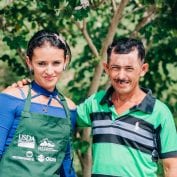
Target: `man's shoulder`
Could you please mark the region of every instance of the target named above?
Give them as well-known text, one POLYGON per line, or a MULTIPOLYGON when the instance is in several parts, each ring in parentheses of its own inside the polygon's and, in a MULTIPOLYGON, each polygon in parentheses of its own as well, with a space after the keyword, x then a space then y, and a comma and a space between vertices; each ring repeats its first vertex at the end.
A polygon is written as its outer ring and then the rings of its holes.
POLYGON ((154 104, 155 102, 153 109, 153 110, 161 112, 161 113, 166 112, 171 112, 167 104, 168 103, 166 103, 163 101, 159 99, 155 96, 153 95, 151 90, 148 88, 142 88, 143 91, 147 94, 148 98, 148 100, 154 100, 154 104))
POLYGON ((94 93, 85 100, 94 100, 101 101, 101 100, 104 96, 106 94, 106 90, 101 90, 99 91, 94 93))
POLYGON ((160 111, 161 112, 171 112, 167 104, 160 100, 156 98, 155 101, 155 109, 160 111))
POLYGON ((98 105, 100 104, 100 102, 104 96, 106 92, 105 90, 101 90, 97 92, 96 92, 91 95, 80 104, 77 106, 77 110, 78 108, 89 107, 93 107, 91 106, 95 105, 93 106, 98 105))

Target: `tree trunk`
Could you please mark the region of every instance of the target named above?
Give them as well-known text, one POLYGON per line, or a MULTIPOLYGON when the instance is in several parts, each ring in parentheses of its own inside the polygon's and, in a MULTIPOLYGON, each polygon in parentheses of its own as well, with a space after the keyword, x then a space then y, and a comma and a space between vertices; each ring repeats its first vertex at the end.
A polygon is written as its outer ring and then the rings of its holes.
POLYGON ((90 145, 86 154, 85 153, 82 160, 83 164, 83 177, 90 177, 91 175, 92 159, 92 155, 91 151, 92 147, 91 149, 92 144, 90 136, 91 134, 91 128, 85 128, 83 131, 83 140, 85 140, 90 143, 90 145))
MULTIPOLYGON (((115 13, 113 16, 110 26, 108 30, 108 33, 103 43, 102 48, 100 52, 101 59, 97 66, 96 65, 95 70, 91 85, 89 90, 88 95, 89 96, 98 90, 99 84, 100 84, 100 80, 103 70, 102 61, 105 61, 107 56, 107 49, 110 44, 111 43, 116 32, 116 29, 120 20, 122 16, 122 13, 129 0, 122 0, 117 8, 115 13)), ((83 177, 89 177, 91 176, 91 172, 92 158, 91 160, 92 155, 91 150, 91 146, 90 146, 88 151, 84 156, 84 162, 83 177)), ((90 137, 90 133, 91 131, 87 129, 84 130, 83 138, 89 142, 91 142, 90 137)))

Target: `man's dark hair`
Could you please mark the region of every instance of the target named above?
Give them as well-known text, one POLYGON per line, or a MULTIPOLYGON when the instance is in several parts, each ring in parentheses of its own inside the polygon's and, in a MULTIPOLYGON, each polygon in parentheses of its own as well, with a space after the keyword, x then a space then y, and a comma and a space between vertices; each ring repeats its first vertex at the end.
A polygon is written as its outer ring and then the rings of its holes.
POLYGON ((134 48, 136 48, 138 52, 138 56, 143 63, 144 61, 145 55, 145 51, 143 43, 139 40, 131 38, 122 38, 118 39, 115 39, 109 47, 108 46, 107 53, 107 61, 109 64, 110 56, 112 52, 116 54, 127 54, 134 50, 136 49, 134 48))

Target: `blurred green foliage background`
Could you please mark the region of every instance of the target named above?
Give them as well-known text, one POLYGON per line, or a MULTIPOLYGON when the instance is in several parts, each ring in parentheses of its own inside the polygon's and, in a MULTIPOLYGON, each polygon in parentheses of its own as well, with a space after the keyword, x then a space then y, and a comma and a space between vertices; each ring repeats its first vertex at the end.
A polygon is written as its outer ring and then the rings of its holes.
MULTIPOLYGON (((101 62, 106 59, 106 49, 114 37, 130 36, 140 38, 146 47, 146 59, 150 66, 149 71, 145 77, 141 82, 141 86, 151 88, 154 94, 168 105, 173 113, 174 117, 177 117, 177 25, 177 1, 173 0, 79 0, 1 0, 0 3, 0 86, 1 91, 5 87, 14 82, 25 77, 29 77, 29 73, 25 63, 25 53, 28 40, 35 32, 41 29, 46 28, 56 31, 62 34, 68 42, 71 47, 73 56, 69 68, 63 75, 62 79, 58 85, 61 90, 78 104, 91 94, 99 89, 103 89, 107 87, 109 83, 108 79, 103 70, 101 62)), ((77 148, 82 146, 84 150, 88 146, 87 141, 81 146, 80 142, 81 138, 76 142, 77 156, 78 154, 77 164, 81 164, 79 175, 87 176, 87 169, 82 160, 84 152, 77 152, 82 150, 77 148)), ((162 177, 163 173, 160 166, 158 174, 162 177)))

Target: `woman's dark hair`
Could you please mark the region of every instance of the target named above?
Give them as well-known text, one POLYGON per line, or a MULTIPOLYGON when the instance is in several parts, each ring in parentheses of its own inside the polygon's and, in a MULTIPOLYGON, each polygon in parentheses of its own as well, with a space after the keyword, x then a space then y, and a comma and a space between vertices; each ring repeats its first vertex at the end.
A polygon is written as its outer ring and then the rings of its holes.
POLYGON ((136 49, 137 49, 138 53, 138 56, 142 62, 144 62, 145 56, 145 51, 143 43, 139 40, 131 38, 122 38, 118 39, 115 39, 112 43, 108 48, 107 51, 107 55, 108 59, 107 61, 109 64, 110 57, 112 52, 116 54, 127 54, 136 49))
POLYGON ((69 62, 71 59, 71 51, 68 45, 64 39, 58 33, 52 32, 48 30, 41 30, 39 31, 33 35, 28 44, 27 51, 27 55, 31 61, 33 54, 33 52, 35 48, 43 46, 45 43, 46 42, 50 43, 50 45, 59 49, 63 49, 64 51, 64 52, 65 59, 68 54, 69 58, 69 62))

